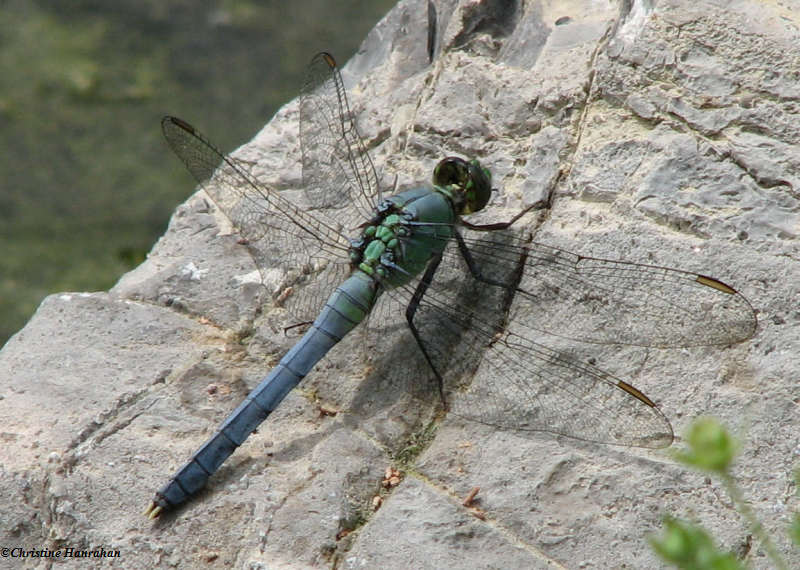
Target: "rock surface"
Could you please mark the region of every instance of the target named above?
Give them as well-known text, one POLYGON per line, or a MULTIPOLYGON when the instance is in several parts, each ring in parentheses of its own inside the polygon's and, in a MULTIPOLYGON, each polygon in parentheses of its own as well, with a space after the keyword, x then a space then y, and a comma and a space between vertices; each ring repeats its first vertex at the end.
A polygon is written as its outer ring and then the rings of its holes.
MULTIPOLYGON (((386 568, 658 568, 646 539, 666 512, 696 520, 711 530, 725 548, 745 554, 754 568, 772 567, 740 517, 715 483, 674 463, 668 452, 589 445, 544 434, 527 438, 445 418, 432 438, 426 427, 436 408, 423 409, 385 378, 393 364, 349 358, 360 342, 355 334, 334 350, 226 464, 197 499, 154 524, 140 515, 153 494, 293 343, 281 330, 290 321, 258 283, 252 260, 217 210, 198 193, 180 207, 147 261, 107 293, 52 295, 0 354, 0 414, 2 425, 0 547, 119 550, 120 559, 91 559, 91 567, 386 568), (403 451, 418 453, 410 471, 389 491, 380 486, 386 470, 403 451), (476 485, 481 518, 460 504, 476 485), (342 409, 335 417, 320 413, 320 406, 342 409)), ((530 222, 537 241, 588 255, 680 268, 717 277, 739 289, 757 308, 760 323, 755 339, 735 346, 670 350, 620 349, 597 353, 597 366, 632 382, 656 400, 679 434, 696 415, 716 415, 741 436, 742 446, 735 473, 757 514, 795 568, 800 562, 784 537, 792 512, 800 508, 790 475, 798 459, 800 339, 800 74, 800 3, 632 0, 616 3, 577 0, 561 2, 437 1, 433 62, 428 61, 428 4, 421 0, 403 1, 372 31, 344 71, 361 131, 387 186, 427 180, 438 158, 450 154, 477 156, 492 169, 498 192, 486 216, 499 220, 547 196, 553 206, 530 222)), ((291 102, 239 154, 259 162, 258 176, 289 194, 301 185, 296 102, 291 102)), ((3 559, 8 567, 47 568, 53 559, 3 559)))

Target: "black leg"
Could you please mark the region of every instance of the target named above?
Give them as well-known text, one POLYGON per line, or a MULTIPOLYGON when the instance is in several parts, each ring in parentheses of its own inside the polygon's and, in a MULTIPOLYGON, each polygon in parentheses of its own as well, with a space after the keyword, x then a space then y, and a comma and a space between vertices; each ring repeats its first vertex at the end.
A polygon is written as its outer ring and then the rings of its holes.
MULTIPOLYGON (((424 344, 417 328, 413 320, 420 303, 429 287, 442 260, 443 255, 439 254, 431 260, 406 310, 406 317, 407 323, 420 349, 436 378, 441 401, 445 409, 448 408, 444 390, 444 382, 424 344)), ((456 230, 454 234, 459 250, 473 277, 478 281, 502 288, 506 293, 502 303, 503 309, 503 315, 507 313, 514 295, 518 288, 527 255, 527 251, 520 257, 516 269, 510 276, 510 282, 504 282, 484 276, 460 233, 456 230)), ((466 227, 480 231, 492 231, 506 229, 532 209, 540 209, 547 206, 543 203, 537 203, 522 211, 507 222, 482 226, 477 226, 461 221, 466 227)))
POLYGON ((492 279, 483 275, 479 266, 472 255, 472 254, 464 241, 462 236, 456 230, 455 237, 459 250, 472 276, 477 280, 488 284, 505 288, 509 288, 509 284, 495 279, 492 279))
MULTIPOLYGON (((504 321, 508 316, 515 294, 522 291, 520 287, 520 283, 525 270, 525 265, 528 255, 528 251, 527 247, 523 248, 522 254, 517 261, 516 266, 513 272, 509 273, 507 282, 504 282, 484 276, 478 264, 475 260, 460 233, 456 230, 454 233, 456 241, 463 259, 467 265, 471 275, 478 281, 491 285, 501 287, 504 292, 501 315, 504 315, 504 321)), ((505 328, 505 323, 498 331, 505 328)))
POLYGON ((435 375, 441 400, 445 409, 448 408, 444 392, 444 384, 443 379, 440 373, 436 368, 425 346, 413 321, 415 315, 420 302, 424 296, 442 260, 442 256, 440 253, 430 261, 426 270, 406 310, 406 315, 407 323, 422 353, 435 375))
POLYGON ((469 229, 477 231, 494 231, 506 229, 512 225, 527 213, 534 210, 545 209, 549 207, 549 203, 544 200, 541 200, 522 210, 509 221, 483 225, 472 224, 464 220, 460 220, 460 224, 469 229))
POLYGON ((314 321, 307 321, 303 322, 297 323, 284 327, 283 331, 285 336, 289 336, 286 334, 291 330, 297 328, 306 326, 306 327, 314 323, 312 322, 314 321))

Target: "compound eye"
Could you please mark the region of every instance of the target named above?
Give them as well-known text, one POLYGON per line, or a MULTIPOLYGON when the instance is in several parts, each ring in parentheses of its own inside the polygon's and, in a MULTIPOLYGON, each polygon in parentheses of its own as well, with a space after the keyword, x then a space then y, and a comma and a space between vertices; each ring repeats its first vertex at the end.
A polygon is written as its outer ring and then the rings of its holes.
POLYGON ((463 159, 456 157, 447 157, 439 162, 434 170, 433 179, 434 185, 446 188, 452 186, 463 188, 467 183, 469 176, 469 164, 463 159))
POLYGON ((458 157, 447 157, 438 163, 434 170, 433 183, 450 191, 460 215, 469 214, 482 209, 488 202, 491 196, 491 173, 486 169, 475 159, 468 162, 458 157))
POLYGON ((467 200, 467 210, 463 213, 471 213, 483 209, 490 200, 492 189, 492 185, 491 174, 489 170, 483 167, 477 159, 474 159, 469 162, 469 177, 470 181, 467 186, 466 194, 467 200))

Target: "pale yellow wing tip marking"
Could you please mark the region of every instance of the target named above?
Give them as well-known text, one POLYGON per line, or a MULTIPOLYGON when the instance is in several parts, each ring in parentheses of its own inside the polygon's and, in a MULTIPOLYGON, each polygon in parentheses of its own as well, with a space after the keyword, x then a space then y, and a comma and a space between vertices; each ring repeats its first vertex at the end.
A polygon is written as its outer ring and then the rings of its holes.
POLYGON ((656 407, 655 403, 646 396, 639 390, 633 386, 621 380, 617 380, 617 386, 641 401, 647 405, 654 408, 656 407))
POLYGON ((701 275, 696 275, 696 281, 701 284, 716 289, 725 293, 733 295, 737 292, 735 290, 727 285, 713 278, 701 275))
POLYGON ((143 513, 143 515, 148 517, 149 519, 154 520, 159 516, 163 509, 161 506, 157 506, 155 502, 151 501, 143 513))
MULTIPOLYGON (((669 430, 643 438, 637 440, 639 446, 650 448, 664 448, 670 446, 674 440, 674 435, 671 428, 667 422, 665 427, 669 430)), ((646 405, 654 409, 658 409, 654 402, 647 397, 639 390, 633 386, 619 379, 615 385, 639 400, 646 405)))
POLYGON ((322 52, 322 57, 323 57, 330 68, 334 68, 337 67, 337 63, 332 55, 326 52, 322 52))

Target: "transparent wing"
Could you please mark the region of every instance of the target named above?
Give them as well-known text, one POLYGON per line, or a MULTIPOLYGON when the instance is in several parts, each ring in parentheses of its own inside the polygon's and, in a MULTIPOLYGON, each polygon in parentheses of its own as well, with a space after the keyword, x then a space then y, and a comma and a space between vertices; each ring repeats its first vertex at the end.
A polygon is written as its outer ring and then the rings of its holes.
MULTIPOLYGON (((687 346, 736 343, 750 337, 756 329, 755 314, 746 299, 730 287, 712 278, 672 269, 584 257, 520 239, 509 232, 470 233, 464 240, 474 267, 494 285, 475 279, 455 240, 446 247, 440 267, 415 311, 414 323, 435 368, 443 375, 451 413, 479 422, 516 431, 546 431, 588 441, 640 447, 662 447, 672 443, 672 428, 654 402, 633 386, 592 365, 575 358, 566 352, 545 346, 542 332, 582 342, 650 346, 687 346)), ((376 310, 389 312, 413 303, 417 282, 389 292, 376 310)), ((429 378, 433 376, 423 360, 409 376, 429 378)))
POLYGON ((247 173, 245 164, 223 154, 189 124, 174 117, 163 117, 162 129, 167 142, 207 194, 226 215, 245 241, 261 274, 262 282, 271 284, 274 293, 283 295, 287 309, 302 321, 313 320, 335 285, 342 281, 349 271, 348 240, 340 231, 340 226, 321 213, 304 211, 265 184, 259 183, 247 173), (291 294, 294 288, 305 284, 302 296, 291 294))
POLYGON ((671 425, 654 403, 636 388, 590 364, 578 361, 532 340, 506 330, 475 312, 452 312, 437 292, 426 296, 418 311, 420 334, 437 370, 443 370, 451 414, 503 429, 524 432, 545 431, 587 441, 629 446, 657 448, 668 446, 673 440, 671 425), (441 334, 458 339, 458 343, 442 351, 443 345, 428 341, 441 334))
POLYGON ((364 221, 373 217, 375 207, 381 199, 377 175, 366 148, 358 132, 347 98, 341 75, 334 59, 329 53, 321 52, 314 57, 309 67, 308 78, 304 86, 300 100, 300 132, 302 151, 303 183, 308 200, 317 208, 332 208, 336 210, 334 215, 346 228, 354 228, 364 221))
MULTIPOLYGON (((516 239, 504 246, 471 231, 465 240, 476 265, 488 278, 499 267, 519 264, 520 253, 524 254, 523 269, 516 291, 515 311, 511 323, 523 323, 529 329, 587 343, 644 346, 665 348, 732 344, 751 338, 755 332, 757 321, 754 310, 746 298, 731 287, 711 277, 669 268, 587 257, 537 243, 516 239)), ((450 250, 450 255, 461 255, 458 251, 450 250)))
POLYGON ((314 57, 309 67, 300 99, 300 133, 304 190, 313 210, 327 209, 327 213, 304 211, 249 175, 247 165, 223 154, 191 126, 179 119, 168 117, 162 121, 162 128, 169 144, 212 199, 228 217, 247 242, 264 282, 279 293, 289 311, 303 321, 313 320, 329 294, 349 274, 348 237, 357 233, 360 225, 374 216, 374 207, 380 199, 377 175, 365 146, 358 133, 349 105, 341 76, 333 56, 323 52, 314 57), (295 291, 297 286, 303 286, 302 296, 295 291), (276 269, 283 270, 276 276, 272 271, 276 269))

